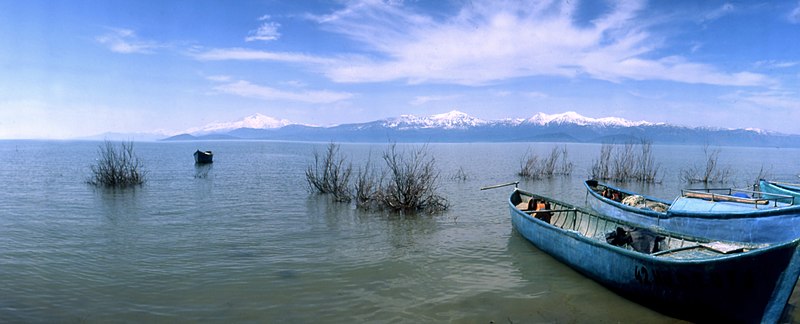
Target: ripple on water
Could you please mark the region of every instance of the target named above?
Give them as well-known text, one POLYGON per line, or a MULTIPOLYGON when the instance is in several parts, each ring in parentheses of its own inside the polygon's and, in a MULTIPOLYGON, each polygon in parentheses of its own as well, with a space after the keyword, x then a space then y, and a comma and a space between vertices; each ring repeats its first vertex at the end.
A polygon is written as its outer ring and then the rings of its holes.
MULTIPOLYGON (((508 190, 479 191, 480 187, 514 180, 519 159, 529 146, 547 152, 551 144, 430 144, 442 168, 442 193, 451 200, 450 210, 440 215, 401 216, 360 210, 307 192, 304 173, 315 149, 323 149, 327 143, 234 142, 181 142, 137 143, 136 149, 147 165, 150 180, 144 186, 129 190, 102 190, 85 184, 89 165, 95 160, 97 142, 18 142, 0 141, 0 298, 0 320, 14 322, 317 322, 577 322, 604 321, 671 322, 668 318, 619 297, 538 250, 511 229, 507 208, 508 190), (215 163, 207 169, 196 169, 190 154, 199 148, 215 151, 215 163), (446 175, 461 168, 468 174, 468 181, 449 181, 446 175)), ((571 177, 523 182, 522 187, 582 205, 584 198, 581 182, 600 145, 568 144, 577 172, 571 177)), ((764 163, 756 157, 778 156, 770 161, 776 169, 790 169, 789 161, 800 161, 800 150, 784 149, 773 155, 736 149, 733 160, 740 169, 764 163)), ((677 167, 703 150, 682 147, 654 147, 662 164, 677 167)), ((384 150, 386 145, 348 144, 341 147, 358 165, 384 150)), ((664 183, 642 189, 665 199, 681 185, 665 178, 664 183)))

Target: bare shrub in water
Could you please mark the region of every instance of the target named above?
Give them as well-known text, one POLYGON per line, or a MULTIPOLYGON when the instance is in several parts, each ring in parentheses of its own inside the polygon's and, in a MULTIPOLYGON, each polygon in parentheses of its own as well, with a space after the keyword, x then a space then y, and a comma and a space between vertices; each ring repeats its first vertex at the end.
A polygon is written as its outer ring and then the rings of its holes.
POLYGON ((522 177, 536 179, 541 178, 552 177, 556 175, 570 175, 573 169, 573 163, 569 161, 566 146, 560 148, 554 147, 548 156, 542 159, 529 148, 523 157, 520 164, 520 170, 517 174, 522 177))
POLYGON ((598 159, 593 161, 591 169, 591 178, 602 180, 608 180, 613 178, 610 171, 611 159, 611 154, 613 150, 614 146, 612 144, 604 143, 601 147, 600 155, 598 159))
POLYGON ((468 180, 469 178, 468 174, 466 172, 463 167, 462 165, 450 178, 452 180, 459 181, 463 182, 468 180))
POLYGON ((396 144, 392 144, 383 155, 383 159, 386 163, 386 170, 385 183, 381 184, 380 194, 376 197, 383 208, 398 212, 416 212, 420 211, 432 213, 443 211, 449 207, 446 199, 437 193, 439 185, 439 172, 436 168, 435 160, 429 153, 427 145, 410 151, 398 152, 396 144))
POLYGON ((87 182, 93 185, 98 186, 123 188, 143 184, 145 181, 146 173, 143 169, 143 165, 141 161, 135 153, 132 142, 121 142, 119 148, 109 141, 105 141, 100 147, 98 151, 99 157, 94 165, 91 166, 92 175, 87 182))
POLYGON ((323 194, 332 194, 335 201, 346 202, 350 202, 352 198, 351 192, 349 190, 349 183, 352 171, 352 165, 346 162, 345 158, 340 156, 339 145, 334 143, 330 143, 327 148, 326 152, 322 154, 315 150, 314 153, 314 163, 307 168, 305 175, 310 190, 323 194))
POLYGON ((657 178, 660 167, 655 161, 652 155, 652 142, 643 139, 639 144, 629 143, 623 145, 611 144, 603 144, 601 150, 599 158, 593 161, 590 176, 595 179, 602 180, 651 182, 657 182, 657 178))
POLYGON ((358 171, 351 191, 349 185, 353 166, 340 156, 338 145, 331 143, 324 155, 314 152, 314 164, 309 166, 306 172, 306 178, 311 192, 334 195, 334 200, 341 202, 349 202, 354 198, 357 207, 364 210, 375 209, 406 213, 424 212, 435 213, 448 209, 447 199, 437 193, 439 186, 439 172, 436 168, 435 160, 428 152, 427 145, 410 151, 399 152, 394 143, 383 153, 382 158, 386 167, 380 171, 375 169, 371 159, 358 171))
POLYGON ((356 178, 356 182, 354 188, 356 204, 357 208, 366 210, 376 208, 378 200, 375 198, 382 195, 380 185, 381 181, 378 176, 374 168, 371 157, 363 168, 359 168, 356 178))
POLYGON ((770 179, 774 177, 772 173, 772 171, 771 167, 766 169, 763 163, 760 169, 754 180, 752 187, 754 191, 760 191, 760 187, 759 189, 761 179, 770 179))
POLYGON ((720 166, 718 162, 720 149, 716 149, 710 150, 708 145, 704 145, 703 151, 706 158, 706 162, 704 166, 696 166, 681 170, 681 178, 688 183, 702 183, 706 184, 711 183, 723 183, 727 181, 732 174, 732 170, 730 166, 720 166))

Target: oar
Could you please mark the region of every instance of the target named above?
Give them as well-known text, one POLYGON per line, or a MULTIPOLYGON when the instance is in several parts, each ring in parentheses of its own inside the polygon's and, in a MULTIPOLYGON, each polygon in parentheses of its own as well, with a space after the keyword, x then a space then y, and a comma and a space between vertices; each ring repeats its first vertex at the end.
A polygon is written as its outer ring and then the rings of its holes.
POLYGON ((498 188, 508 186, 514 185, 516 189, 519 182, 520 181, 514 181, 516 182, 511 182, 503 184, 494 185, 490 186, 483 187, 479 190, 485 190, 498 188))

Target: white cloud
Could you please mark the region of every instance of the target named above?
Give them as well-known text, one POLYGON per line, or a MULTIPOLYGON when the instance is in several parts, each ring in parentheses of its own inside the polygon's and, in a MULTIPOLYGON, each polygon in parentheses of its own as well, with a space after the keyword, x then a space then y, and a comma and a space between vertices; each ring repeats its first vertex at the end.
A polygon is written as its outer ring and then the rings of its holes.
POLYGON ((800 64, 800 62, 796 61, 785 61, 767 60, 759 61, 754 64, 756 68, 766 68, 770 69, 781 68, 788 68, 793 67, 800 64))
POLYGON ((450 95, 446 96, 418 96, 413 99, 410 103, 412 105, 417 106, 436 101, 443 101, 450 100, 454 99, 458 97, 457 95, 450 95))
POLYGON ((643 93, 643 92, 631 90, 627 93, 634 97, 651 100, 661 100, 666 96, 662 93, 655 94, 643 93))
POLYGON ((276 40, 282 35, 278 32, 278 28, 282 25, 276 22, 268 21, 271 17, 269 15, 265 15, 261 17, 260 16, 259 21, 264 21, 258 29, 250 31, 249 36, 244 39, 248 42, 259 40, 264 41, 271 41, 276 40))
POLYGON ((760 107, 785 109, 792 112, 800 110, 800 98, 795 94, 785 91, 772 90, 768 91, 756 92, 740 91, 720 97, 722 99, 737 102, 743 102, 752 104, 760 107))
POLYGON ((262 51, 242 48, 228 48, 224 49, 213 49, 202 52, 192 54, 193 57, 202 61, 241 60, 274 61, 296 63, 304 63, 322 65, 326 65, 334 63, 334 59, 312 56, 298 53, 262 51))
POLYGON ((725 3, 720 7, 708 13, 703 17, 703 21, 706 22, 716 20, 722 17, 732 13, 735 11, 735 6, 730 3, 725 3))
POLYGON ((216 75, 212 76, 209 76, 205 78, 208 80, 218 82, 227 82, 232 80, 233 79, 229 76, 225 75, 216 75))
MULTIPOLYGON (((306 15, 307 19, 320 24, 323 29, 346 37, 360 44, 360 55, 328 57, 289 52, 275 52, 238 48, 213 49, 193 54, 197 60, 244 60, 288 62, 307 65, 336 82, 351 83, 405 81, 411 84, 431 83, 473 85, 483 85, 516 78, 536 76, 553 76, 571 78, 586 76, 618 83, 628 80, 661 80, 681 83, 732 86, 771 86, 777 82, 765 75, 747 71, 725 71, 711 64, 696 62, 682 56, 658 56, 659 51, 666 43, 663 38, 647 30, 653 23, 638 17, 645 4, 641 1, 626 1, 615 3, 609 12, 590 21, 588 26, 575 24, 579 3, 557 1, 522 2, 506 1, 474 1, 464 7, 455 15, 443 18, 423 15, 406 6, 375 0, 349 2, 343 9, 321 16, 306 15)), ((716 19, 736 9, 727 3, 707 16, 716 19)), ((655 19, 663 24, 665 19, 655 19)))
POLYGON ((622 79, 643 80, 662 80, 693 84, 706 84, 736 86, 751 86, 770 85, 775 83, 764 75, 750 72, 726 73, 717 70, 709 65, 690 62, 681 57, 667 57, 657 60, 651 60, 636 58, 619 59, 615 57, 609 57, 601 53, 587 57, 588 61, 583 63, 587 73, 596 78, 619 83, 622 79))
POLYGON ((790 22, 794 24, 800 24, 800 2, 798 2, 798 4, 790 13, 788 17, 789 22, 790 22))
POLYGON ((524 95, 530 98, 537 99, 542 99, 550 97, 545 93, 540 92, 536 91, 532 91, 530 92, 525 92, 524 95))
POLYGON ((511 95, 512 93, 511 91, 503 90, 492 90, 491 92, 494 96, 501 97, 507 97, 511 95))
POLYGON ((157 49, 164 47, 165 46, 155 42, 142 40, 138 38, 138 37, 134 31, 129 29, 110 28, 109 32, 95 38, 97 42, 106 46, 112 51, 114 52, 126 54, 136 53, 143 54, 151 54, 157 49))
POLYGON ((306 85, 309 85, 304 82, 299 80, 289 80, 281 83, 295 87, 302 88, 308 86, 306 85))
POLYGON ((330 91, 326 90, 291 92, 270 87, 253 84, 247 81, 240 80, 233 82, 228 82, 215 86, 214 89, 220 92, 245 97, 255 98, 265 100, 283 100, 319 104, 333 103, 351 98, 353 96, 351 93, 330 91))
MULTIPOLYGON (((687 83, 699 83, 719 85, 764 85, 772 82, 765 76, 749 72, 726 72, 704 63, 692 62, 680 57, 658 57, 654 55, 661 44, 660 39, 644 29, 648 25, 636 19, 644 4, 637 1, 617 3, 611 12, 592 21, 590 27, 575 26, 576 5, 565 2, 477 2, 463 8, 456 16, 439 21, 416 13, 407 8, 378 1, 353 2, 345 8, 326 16, 312 17, 325 28, 365 45, 375 54, 329 65, 324 71, 329 78, 338 82, 376 82, 404 80, 410 83, 449 83, 477 85, 513 78, 543 75, 569 77, 584 75, 603 80, 664 80, 687 83)), ((718 18, 734 9, 730 5, 722 7, 710 16, 718 18)))

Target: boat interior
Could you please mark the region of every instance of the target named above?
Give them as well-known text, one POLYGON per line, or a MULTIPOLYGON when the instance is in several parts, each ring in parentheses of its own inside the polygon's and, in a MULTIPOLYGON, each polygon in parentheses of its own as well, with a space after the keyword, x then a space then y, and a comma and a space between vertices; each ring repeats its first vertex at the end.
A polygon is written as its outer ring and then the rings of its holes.
POLYGON ((787 206, 794 204, 794 196, 775 194, 765 194, 759 191, 745 189, 725 188, 682 189, 681 194, 676 200, 669 204, 662 201, 656 201, 640 195, 633 195, 599 183, 589 185, 593 191, 605 197, 629 206, 663 212, 670 208, 677 208, 681 210, 691 210, 699 212, 722 211, 744 211, 750 209, 766 209, 787 206), (687 203, 691 201, 695 202, 699 200, 708 203, 687 203), (715 204, 721 202, 726 204, 715 204))
POLYGON ((517 191, 512 200, 517 209, 539 220, 545 222, 544 218, 549 218, 549 224, 558 228, 604 244, 613 244, 629 250, 664 258, 685 259, 695 259, 712 258, 727 254, 744 252, 766 246, 765 244, 715 242, 675 235, 664 232, 656 232, 652 230, 633 227, 629 224, 593 213, 553 200, 517 191), (550 204, 548 209, 530 210, 529 206, 532 199, 537 200, 545 200, 550 204), (652 240, 644 243, 644 247, 636 241, 637 236, 652 240), (539 217, 544 213, 549 217, 539 217))

